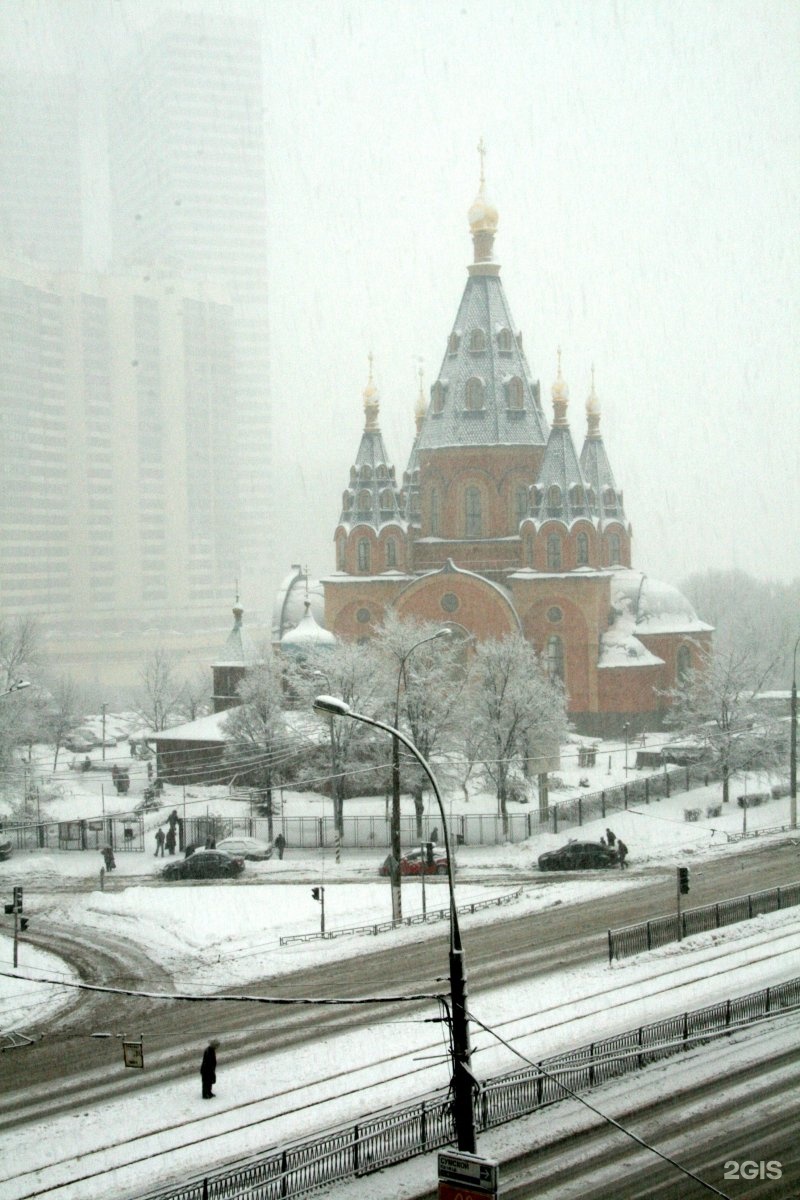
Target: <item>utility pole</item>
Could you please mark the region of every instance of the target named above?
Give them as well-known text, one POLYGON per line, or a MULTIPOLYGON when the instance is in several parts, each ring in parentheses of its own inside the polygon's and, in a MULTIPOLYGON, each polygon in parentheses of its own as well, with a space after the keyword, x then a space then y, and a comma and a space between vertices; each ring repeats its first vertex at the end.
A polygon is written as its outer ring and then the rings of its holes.
POLYGON ((107 703, 101 703, 102 723, 102 746, 101 755, 103 761, 106 757, 106 721, 107 703))
POLYGON ((792 683, 790 709, 790 824, 792 829, 797 829, 797 690, 796 669, 797 651, 800 644, 800 636, 794 644, 792 683))

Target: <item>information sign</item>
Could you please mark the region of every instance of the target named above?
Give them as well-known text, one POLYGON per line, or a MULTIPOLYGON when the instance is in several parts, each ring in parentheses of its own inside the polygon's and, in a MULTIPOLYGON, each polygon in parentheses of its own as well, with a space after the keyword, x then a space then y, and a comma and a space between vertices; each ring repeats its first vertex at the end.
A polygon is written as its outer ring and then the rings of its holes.
POLYGON ((439 1200, 496 1200, 498 1184, 498 1165, 496 1161, 463 1152, 448 1152, 439 1152, 438 1161, 439 1189, 439 1200))
POLYGON ((143 1069, 144 1064, 143 1059, 143 1042, 139 1042, 123 1041, 122 1044, 125 1067, 138 1068, 143 1069))

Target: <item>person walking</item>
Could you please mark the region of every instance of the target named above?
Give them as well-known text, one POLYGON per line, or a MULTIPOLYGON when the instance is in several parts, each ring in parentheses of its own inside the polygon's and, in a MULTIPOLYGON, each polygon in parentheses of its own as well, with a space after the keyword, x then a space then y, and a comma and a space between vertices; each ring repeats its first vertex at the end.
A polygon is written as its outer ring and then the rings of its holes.
POLYGON ((106 871, 113 871, 116 867, 115 857, 111 847, 107 845, 102 850, 102 854, 104 861, 106 871))
POLYGON ((619 857, 620 867, 621 869, 625 869, 625 861, 628 854, 628 849, 626 844, 621 839, 617 839, 617 848, 619 857))
POLYGON ((203 1055, 200 1069, 202 1088, 202 1099, 212 1098, 216 1094, 211 1090, 216 1081, 216 1067, 217 1063, 216 1050, 219 1045, 218 1040, 212 1040, 207 1047, 203 1055))
POLYGON ((274 846, 278 854, 279 860, 283 860, 284 853, 286 846, 286 840, 283 834, 280 831, 274 840, 274 846))
POLYGON ((164 856, 165 836, 164 831, 159 827, 156 831, 155 837, 156 843, 155 857, 164 856))
POLYGON ((607 842, 609 847, 613 848, 615 844, 616 840, 616 836, 613 831, 609 828, 607 828, 606 831, 607 842))
POLYGON ((176 835, 174 826, 170 824, 165 839, 165 846, 167 851, 170 856, 174 856, 176 844, 176 835))

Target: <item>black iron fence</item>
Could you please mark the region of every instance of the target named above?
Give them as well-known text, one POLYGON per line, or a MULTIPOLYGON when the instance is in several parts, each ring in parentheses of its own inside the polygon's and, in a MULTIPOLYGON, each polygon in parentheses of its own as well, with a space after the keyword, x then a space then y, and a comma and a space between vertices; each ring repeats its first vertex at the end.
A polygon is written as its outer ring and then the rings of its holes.
POLYGON ((800 881, 684 911, 678 916, 677 912, 659 917, 634 925, 608 931, 608 944, 609 962, 657 948, 695 934, 750 919, 756 916, 786 908, 800 905, 800 881))
MULTIPOLYGON (((291 1200, 305 1195, 315 1188, 372 1172, 455 1142, 451 1097, 440 1093, 327 1132, 314 1139, 273 1150, 237 1166, 188 1181, 177 1188, 148 1192, 137 1200, 291 1200)), ((718 1032, 730 1031, 749 1021, 800 1007, 800 977, 782 984, 658 1021, 547 1059, 534 1066, 488 1080, 477 1089, 474 1100, 475 1128, 480 1133, 563 1099, 559 1079, 572 1090, 582 1090, 689 1049, 693 1043, 718 1032)))
POLYGON ((52 821, 2 826, 2 838, 11 841, 14 848, 20 850, 101 850, 108 845, 115 851, 144 851, 144 823, 141 814, 132 814, 124 817, 115 816, 67 821, 52 821))

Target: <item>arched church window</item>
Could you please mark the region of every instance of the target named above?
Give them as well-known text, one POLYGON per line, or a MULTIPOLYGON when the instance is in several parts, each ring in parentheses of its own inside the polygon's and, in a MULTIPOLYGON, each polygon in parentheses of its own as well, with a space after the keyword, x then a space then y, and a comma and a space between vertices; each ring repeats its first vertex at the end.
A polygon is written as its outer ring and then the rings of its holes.
POLYGON ((613 533, 608 537, 609 557, 609 565, 621 565, 621 540, 619 534, 613 533))
POLYGON ((376 479, 379 481, 385 481, 388 477, 388 473, 385 464, 379 464, 376 469, 376 479))
POLYGON ((359 514, 369 514, 372 509, 372 496, 369 490, 363 489, 358 494, 357 506, 359 514))
POLYGON ((547 565, 549 569, 560 569, 562 565, 562 542, 561 538, 558 534, 552 533, 547 537, 547 565))
POLYGON ((369 539, 365 538, 361 538, 358 542, 357 547, 357 557, 358 569, 361 571, 369 571, 371 567, 371 548, 369 539))
POLYGON ((484 407, 484 398, 485 390, 483 381, 479 378, 474 376, 467 381, 465 399, 465 407, 467 411, 481 411, 484 407))
POLYGON ((565 676, 564 671, 564 647, 562 639, 558 635, 553 635, 548 638, 546 652, 546 666, 548 675, 551 680, 556 679, 563 681, 565 676))
POLYGON ((518 525, 524 519, 528 512, 528 491, 527 487, 523 485, 518 485, 515 491, 515 516, 518 525))
POLYGON ((577 510, 583 510, 585 502, 584 491, 582 485, 573 485, 570 495, 572 507, 577 510))
POLYGON ((452 331, 448 341, 448 353, 451 355, 455 355, 458 351, 461 339, 460 334, 456 331, 452 331))
POLYGON ((369 482, 372 480, 373 476, 372 468, 367 464, 362 464, 360 471, 360 479, 365 482, 369 482))
POLYGON ((388 569, 396 568, 397 564, 397 544, 395 538, 388 538, 386 542, 386 565, 388 569))
POLYGON ((382 511, 387 512, 392 512, 394 508, 394 495, 390 488, 382 491, 380 495, 380 503, 382 511))
POLYGON ((336 545, 337 553, 337 570, 345 570, 346 560, 345 556, 346 548, 346 542, 345 538, 341 537, 337 541, 336 545))
POLYGON ((684 681, 691 670, 692 666, 690 648, 684 644, 679 647, 677 655, 677 678, 678 682, 684 681))
POLYGON ((562 507, 562 495, 560 487, 554 484, 548 488, 547 497, 547 505, 551 513, 560 511, 562 507))
POLYGON ((589 542, 588 535, 584 532, 579 532, 576 539, 577 561, 577 566, 585 566, 589 564, 589 542))
POLYGON ((604 507, 610 511, 616 511, 617 499, 613 488, 608 487, 604 489, 602 494, 604 507))
POLYGON ((524 391, 522 381, 519 377, 515 376, 508 381, 506 387, 507 402, 509 409, 520 411, 524 405, 524 391))
POLYGON ((475 353, 485 351, 486 347, 486 336, 484 331, 481 327, 476 327, 470 332, 469 348, 471 352, 475 353))
POLYGON ((431 492, 430 501, 430 514, 431 536, 439 536, 440 532, 440 502, 438 490, 434 487, 431 492))
POLYGON ((468 487, 465 493, 465 533, 468 538, 482 537, 482 511, 480 490, 476 487, 468 487))
POLYGON ((343 511, 347 512, 351 509, 353 501, 353 497, 351 492, 348 490, 343 493, 342 503, 343 511))
POLYGON ((534 545, 535 547, 534 538, 529 536, 526 540, 526 564, 529 568, 533 568, 535 564, 534 545))
POLYGON ((445 389, 441 381, 436 381, 431 388, 432 407, 433 413, 439 413, 443 412, 445 393, 445 389))
POLYGON ((512 351, 514 343, 513 336, 509 328, 503 327, 498 331, 497 340, 498 350, 503 353, 508 353, 512 351))

